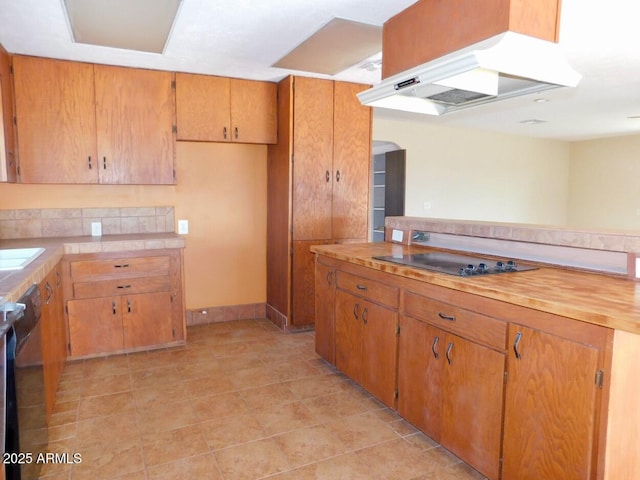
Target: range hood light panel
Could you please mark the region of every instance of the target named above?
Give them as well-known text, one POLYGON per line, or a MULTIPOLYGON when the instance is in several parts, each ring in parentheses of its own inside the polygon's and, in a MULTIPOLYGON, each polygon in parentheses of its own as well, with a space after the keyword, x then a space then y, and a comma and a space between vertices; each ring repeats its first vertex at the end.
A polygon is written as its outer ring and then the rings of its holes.
POLYGON ((563 60, 558 44, 511 32, 506 32, 479 43, 385 79, 378 85, 357 95, 361 103, 370 106, 434 115, 440 115, 477 105, 565 86, 576 86, 582 77, 563 60))

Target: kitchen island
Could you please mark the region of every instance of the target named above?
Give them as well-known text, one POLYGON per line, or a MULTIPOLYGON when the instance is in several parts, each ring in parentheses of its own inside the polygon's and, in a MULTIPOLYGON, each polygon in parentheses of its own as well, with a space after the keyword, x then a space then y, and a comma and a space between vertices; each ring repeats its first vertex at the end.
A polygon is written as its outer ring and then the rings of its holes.
POLYGON ((461 277, 380 261, 372 257, 434 251, 424 246, 385 243, 316 246, 316 338, 318 352, 385 403, 398 408, 399 413, 490 478, 517 479, 535 478, 594 479, 639 478, 640 470, 633 439, 640 439, 640 420, 634 407, 640 403, 640 395, 633 386, 633 372, 640 359, 640 284, 620 275, 601 274, 542 265, 535 270, 496 275, 461 277))

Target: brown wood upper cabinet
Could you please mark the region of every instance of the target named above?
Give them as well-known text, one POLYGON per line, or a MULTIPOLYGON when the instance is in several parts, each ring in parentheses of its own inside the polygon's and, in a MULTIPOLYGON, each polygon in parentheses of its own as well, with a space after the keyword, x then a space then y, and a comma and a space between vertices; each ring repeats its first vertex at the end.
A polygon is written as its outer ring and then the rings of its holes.
POLYGON ((173 74, 168 72, 126 68, 21 56, 15 56, 13 61, 17 120, 20 153, 19 178, 24 183, 175 184, 175 154, 173 74))
POLYGON ((13 84, 11 76, 11 72, 10 57, 6 50, 0 44, 0 181, 5 182, 15 182, 17 178, 17 162, 16 139, 14 124, 14 101, 13 84))
POLYGON ((176 95, 178 140, 267 144, 277 144, 277 87, 275 83, 182 73, 176 73, 176 95))

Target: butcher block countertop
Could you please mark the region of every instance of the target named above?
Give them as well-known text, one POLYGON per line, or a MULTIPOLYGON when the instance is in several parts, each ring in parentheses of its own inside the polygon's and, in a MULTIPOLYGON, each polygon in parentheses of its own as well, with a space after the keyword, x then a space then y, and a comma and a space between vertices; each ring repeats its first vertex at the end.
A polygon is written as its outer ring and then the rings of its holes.
POLYGON ((174 233, 151 233, 147 234, 135 234, 107 235, 99 237, 58 237, 0 240, 0 249, 41 247, 46 250, 23 270, 0 271, 0 303, 8 301, 16 301, 27 289, 30 285, 40 282, 55 266, 64 254, 95 253, 172 248, 184 248, 185 243, 183 237, 174 233))
MULTIPOLYGON (((442 250, 419 246, 409 246, 385 242, 375 243, 320 245, 311 247, 311 251, 317 254, 404 277, 485 297, 614 329, 640 334, 640 283, 622 277, 540 265, 537 270, 483 276, 461 277, 409 267, 373 259, 373 256, 398 255, 442 250)), ((524 261, 518 261, 519 266, 532 263, 524 261)), ((469 256, 470 252, 457 252, 469 256)))

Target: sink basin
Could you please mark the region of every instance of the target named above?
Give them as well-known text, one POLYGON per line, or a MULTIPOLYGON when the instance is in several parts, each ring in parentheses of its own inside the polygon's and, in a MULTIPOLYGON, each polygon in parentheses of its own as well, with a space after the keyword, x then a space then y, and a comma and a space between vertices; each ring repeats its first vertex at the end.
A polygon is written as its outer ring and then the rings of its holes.
POLYGON ((0 271, 13 270, 19 270, 24 268, 46 250, 43 248, 15 248, 13 249, 0 249, 0 271))

